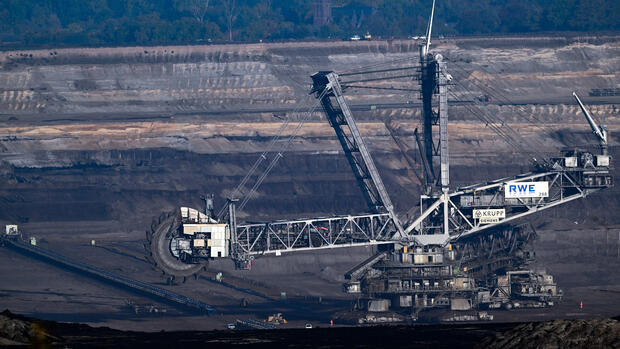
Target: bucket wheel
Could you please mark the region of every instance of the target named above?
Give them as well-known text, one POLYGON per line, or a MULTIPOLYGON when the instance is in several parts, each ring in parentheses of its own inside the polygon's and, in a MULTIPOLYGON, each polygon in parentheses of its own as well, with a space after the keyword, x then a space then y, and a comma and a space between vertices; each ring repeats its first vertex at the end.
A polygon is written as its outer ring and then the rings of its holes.
POLYGON ((177 209, 175 211, 164 213, 154 220, 151 226, 151 230, 146 233, 147 242, 145 244, 147 258, 157 270, 161 271, 167 282, 171 284, 177 281, 184 282, 190 278, 197 278, 200 272, 206 270, 207 262, 196 264, 186 263, 173 255, 170 246, 173 239, 179 235, 179 228, 181 224, 181 217, 177 209))

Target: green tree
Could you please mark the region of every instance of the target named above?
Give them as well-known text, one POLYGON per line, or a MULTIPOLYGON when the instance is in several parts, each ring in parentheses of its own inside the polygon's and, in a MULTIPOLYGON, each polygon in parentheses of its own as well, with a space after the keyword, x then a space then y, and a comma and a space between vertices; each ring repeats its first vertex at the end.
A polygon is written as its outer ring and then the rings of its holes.
MULTIPOLYGON (((114 45, 194 42, 205 39, 234 41, 254 41, 264 39, 294 39, 318 37, 341 37, 368 31, 376 37, 419 35, 425 32, 430 10, 430 0, 333 0, 333 22, 321 28, 313 28, 313 2, 309 0, 0 0, 0 43, 16 41, 28 45, 114 45)), ((481 34, 544 31, 595 31, 620 29, 620 0, 442 0, 437 3, 434 34, 481 34)))
POLYGON ((180 11, 186 11, 191 14, 192 18, 201 23, 204 23, 206 13, 209 9, 210 0, 175 0, 175 7, 180 11))

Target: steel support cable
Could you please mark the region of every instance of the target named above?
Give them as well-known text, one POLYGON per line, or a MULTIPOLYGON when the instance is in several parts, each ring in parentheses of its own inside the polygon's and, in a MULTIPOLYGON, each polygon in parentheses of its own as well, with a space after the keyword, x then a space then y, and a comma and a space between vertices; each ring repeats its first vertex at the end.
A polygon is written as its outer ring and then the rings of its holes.
POLYGON ((406 70, 410 69, 419 68, 418 64, 415 66, 411 66, 394 68, 390 68, 378 70, 370 70, 357 72, 347 73, 340 73, 337 75, 341 77, 344 76, 348 76, 366 74, 371 74, 383 72, 397 71, 402 70, 406 70))
POLYGON ((518 140, 515 139, 510 135, 503 130, 502 127, 498 126, 494 121, 484 117, 484 115, 479 113, 474 109, 469 107, 466 107, 472 114, 478 117, 481 121, 485 123, 485 125, 498 135, 510 146, 516 150, 523 153, 529 153, 526 148, 521 145, 518 140))
MULTIPOLYGON (((485 123, 486 126, 490 128, 501 137, 510 145, 517 150, 524 152, 529 153, 526 148, 522 146, 518 140, 513 136, 508 133, 505 128, 506 124, 500 121, 499 122, 491 117, 480 109, 477 110, 468 105, 464 105, 464 107, 480 120, 485 123), (497 126, 498 124, 505 127, 497 126)), ((457 96, 453 92, 449 92, 455 99, 455 100, 459 101, 457 96)))
POLYGON ((407 62, 415 60, 415 63, 417 63, 417 59, 412 57, 406 57, 382 62, 378 63, 369 64, 364 66, 359 64, 358 67, 342 72, 344 74, 350 74, 363 73, 372 69, 379 69, 383 67, 393 66, 398 64, 402 64, 403 62, 407 62))
MULTIPOLYGON (((481 102, 474 100, 475 105, 477 105, 479 110, 486 114, 489 119, 501 125, 502 130, 505 130, 505 133, 511 135, 513 140, 518 144, 525 143, 529 149, 544 149, 544 144, 535 140, 527 140, 510 126, 509 124, 495 116, 494 116, 483 107, 484 106, 481 102)), ((541 161, 546 162, 546 157, 541 152, 528 150, 524 147, 522 151, 537 156, 533 158, 537 163, 539 158, 541 161)), ((460 86, 468 92, 467 88, 463 85, 457 80, 455 80, 455 83, 460 86)))
POLYGON ((324 97, 328 90, 326 88, 317 98, 317 100, 312 107, 302 118, 292 133, 288 138, 285 143, 274 157, 267 167, 255 183, 251 190, 246 195, 239 206, 237 211, 242 211, 248 202, 270 172, 277 163, 279 159, 283 157, 282 153, 286 151, 289 148, 297 134, 305 122, 316 110, 320 104, 323 97, 324 97))
POLYGON ((319 98, 319 99, 307 114, 302 118, 293 132, 283 147, 276 155, 255 183, 250 192, 248 192, 239 206, 238 210, 241 211, 245 206, 255 192, 262 183, 266 177, 276 164, 281 157, 283 157, 282 152, 286 150, 290 145, 298 132, 309 116, 313 114, 317 107, 320 100, 324 95, 326 91, 324 91, 319 98))
MULTIPOLYGON (((533 115, 528 115, 530 116, 526 115, 529 114, 523 107, 518 105, 514 102, 508 97, 499 89, 494 89, 502 98, 504 98, 505 102, 509 102, 506 104, 516 105, 518 109, 519 109, 525 114, 521 114, 522 117, 527 118, 525 119, 530 118, 537 121, 538 122, 543 126, 545 126, 545 122, 539 119, 533 115)), ((488 74, 496 74, 497 72, 495 73, 491 72, 483 67, 481 65, 480 68, 482 70, 488 74)), ((472 78, 479 82, 484 83, 479 79, 474 77, 472 78)))
POLYGON ((364 82, 375 81, 388 80, 404 78, 409 77, 414 77, 418 76, 417 72, 416 74, 409 74, 392 76, 384 77, 371 78, 359 80, 349 81, 342 81, 341 84, 347 84, 364 82))
MULTIPOLYGON (((468 110, 475 116, 482 121, 499 135, 508 143, 516 149, 527 152, 526 148, 520 145, 518 139, 508 133, 507 130, 511 130, 514 132, 506 123, 499 119, 495 118, 487 112, 480 108, 479 107, 477 112, 475 109, 468 105, 464 104, 464 107, 468 110), (497 124, 501 125, 502 127, 497 126, 497 124)), ((456 101, 460 101, 457 95, 452 91, 448 91, 456 101)), ((516 135, 518 138, 519 136, 517 133, 516 135)))
MULTIPOLYGON (((509 104, 517 107, 517 114, 528 121, 532 122, 533 126, 540 129, 542 131, 551 133, 555 130, 544 121, 538 118, 532 114, 521 105, 514 102, 504 95, 503 96, 501 90, 496 90, 496 93, 504 98, 504 104, 509 104), (534 120, 539 123, 537 124, 528 119, 530 118, 534 120)), ((480 68, 484 71, 489 74, 494 74, 494 73, 481 67, 480 68)), ((472 78, 482 83, 482 81, 476 78, 472 78)), ((489 89, 494 89, 493 87, 489 87, 489 89)))
MULTIPOLYGON (((271 152, 273 148, 290 122, 290 118, 287 117, 276 134, 271 139, 269 144, 257 159, 254 163, 251 168, 236 188, 232 191, 231 198, 233 199, 240 193, 254 173, 258 168, 263 161, 267 159, 267 154, 271 152)), ((292 112, 293 115, 297 113, 301 110, 307 108, 308 102, 311 96, 307 95, 300 105, 292 112)), ((217 215, 218 219, 222 217, 225 212, 227 208, 224 204, 220 210, 217 215)))
MULTIPOLYGON (((541 148, 545 145, 539 142, 534 142, 528 141, 524 138, 504 121, 490 114, 487 110, 481 107, 485 105, 480 102, 474 99, 473 102, 480 107, 479 109, 487 114, 491 119, 491 120, 495 120, 509 131, 513 133, 516 138, 521 140, 529 145, 534 149, 541 148)), ((462 88, 466 93, 471 93, 467 87, 457 79, 453 79, 454 83, 462 88)))
MULTIPOLYGON (((517 107, 521 112, 517 112, 518 115, 530 122, 533 120, 540 124, 533 123, 534 126, 543 129, 543 128, 547 131, 550 129, 546 126, 545 122, 532 115, 526 110, 521 106, 517 104, 513 101, 501 91, 501 89, 491 86, 483 87, 484 81, 470 75, 468 79, 474 80, 478 82, 478 84, 472 83, 484 92, 495 97, 498 95, 502 98, 505 104, 513 105, 517 107), (495 93, 488 93, 487 89, 491 90, 495 93)), ((460 67, 461 71, 466 75, 466 70, 458 63, 454 61, 449 61, 458 67, 460 67)), ((479 68, 488 74, 495 74, 481 66, 479 68)))
POLYGON ((484 83, 476 78, 469 78, 479 82, 479 85, 474 82, 469 82, 473 85, 490 96, 494 97, 501 101, 506 105, 513 105, 517 107, 516 115, 531 124, 531 125, 544 131, 549 131, 548 127, 544 123, 544 122, 532 115, 528 116, 527 113, 523 107, 516 104, 512 101, 502 95, 502 94, 498 89, 488 86, 483 87, 481 84, 484 83), (499 94, 500 98, 496 98, 499 94))
MULTIPOLYGON (((419 69, 419 64, 403 67, 369 70, 371 68, 389 65, 390 66, 398 63, 410 61, 415 58, 408 56, 407 57, 395 60, 375 64, 366 66, 366 70, 356 71, 363 68, 358 68, 355 70, 351 70, 339 73, 339 76, 368 75, 385 72, 398 71, 404 70, 419 69)), ((352 81, 350 82, 342 82, 341 86, 344 88, 353 88, 383 90, 389 90, 411 92, 419 92, 419 89, 414 89, 387 87, 370 86, 350 85, 350 83, 355 83, 360 81, 352 81)), ((362 80, 362 82, 369 81, 377 81, 395 79, 394 77, 382 77, 377 79, 362 80)), ((418 73, 395 78, 411 77, 417 77, 418 73)))
MULTIPOLYGON (((464 104, 463 106, 468 110, 488 127, 502 138, 508 145, 512 147, 516 150, 526 154, 530 154, 535 161, 537 161, 536 156, 544 159, 542 154, 529 150, 521 144, 520 139, 517 139, 512 135, 506 132, 505 123, 499 123, 486 115, 480 109, 476 110, 469 105, 464 104), (497 126, 499 124, 505 127, 497 126)), ((458 102, 458 99, 454 93, 450 92, 450 93, 458 102)))
POLYGON ((517 151, 526 152, 526 149, 520 145, 518 141, 508 134, 492 120, 485 117, 485 116, 474 109, 469 107, 466 107, 469 111, 471 113, 484 123, 485 123, 485 126, 489 128, 503 139, 506 143, 517 151))
POLYGON ((352 88, 367 89, 388 90, 402 91, 413 92, 419 92, 420 90, 419 89, 415 89, 395 88, 391 87, 391 88, 386 87, 370 86, 366 86, 352 85, 342 84, 341 87, 344 88, 352 88))
POLYGON ((341 74, 348 75, 358 74, 358 73, 362 74, 370 69, 378 68, 379 67, 393 65, 399 63, 415 60, 417 61, 417 57, 408 56, 406 57, 389 61, 383 61, 385 62, 371 64, 364 66, 358 66, 357 68, 353 68, 349 70, 341 72, 341 74))
MULTIPOLYGON (((262 161, 266 159, 266 155, 270 152, 282 133, 289 124, 289 119, 287 118, 278 131, 275 136, 273 136, 270 142, 266 148, 263 152, 255 162, 251 168, 242 180, 238 185, 233 191, 231 195, 231 199, 234 199, 241 191, 245 186, 250 177, 251 177, 262 162, 262 161)), ((218 213, 217 217, 219 218, 223 215, 226 210, 226 206, 223 206, 218 213)))

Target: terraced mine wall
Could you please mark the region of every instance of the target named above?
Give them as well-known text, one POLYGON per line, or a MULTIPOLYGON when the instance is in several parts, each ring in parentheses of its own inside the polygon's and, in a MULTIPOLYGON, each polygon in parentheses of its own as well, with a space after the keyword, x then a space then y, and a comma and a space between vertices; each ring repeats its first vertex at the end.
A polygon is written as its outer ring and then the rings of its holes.
MULTIPOLYGON (((281 127, 284 118, 292 119, 282 138, 286 139, 315 100, 309 94, 312 73, 321 70, 343 72, 411 66, 410 76, 416 74, 418 43, 411 41, 371 42, 320 42, 242 45, 61 49, 29 51, 0 51, 0 224, 18 224, 26 234, 36 236, 38 245, 130 278, 154 284, 228 310, 227 315, 169 321, 139 318, 124 312, 128 295, 5 251, 0 257, 7 285, 0 291, 6 307, 21 313, 64 321, 92 321, 94 325, 128 329, 154 330, 224 328, 225 324, 252 313, 260 320, 275 304, 239 291, 196 280, 170 288, 144 259, 144 232, 161 212, 180 206, 202 207, 200 194, 215 193, 217 206, 221 205, 281 127), (244 297, 251 299, 249 309, 238 306, 244 297)), ((620 158, 619 144, 620 125, 618 96, 590 97, 589 90, 619 87, 620 36, 591 37, 479 38, 436 40, 432 47, 446 58, 454 83, 449 89, 451 178, 453 187, 524 173, 530 169, 531 150, 549 157, 565 147, 587 146, 596 151, 596 141, 570 94, 575 89, 596 117, 611 130, 610 149, 615 159, 620 158), (508 145, 470 110, 475 106, 510 125, 521 137, 525 153, 508 145), (491 101, 473 102, 487 90, 495 92, 491 101)), ((535 246, 539 264, 553 275, 566 294, 562 305, 532 316, 535 320, 579 316, 616 316, 620 278, 617 272, 620 192, 617 187, 548 211, 531 219, 540 236, 535 246), (579 302, 586 304, 577 314, 579 302)), ((364 200, 332 130, 319 111, 312 114, 254 198, 238 216, 245 222, 366 212, 364 200)), ((421 123, 418 91, 346 89, 345 95, 401 218, 418 213, 420 167, 413 132, 421 123), (407 151, 417 162, 407 163, 385 125, 390 122, 396 137, 409 147, 407 151)), ((231 260, 211 261, 210 273, 224 272, 225 280, 255 287, 278 300, 283 291, 291 298, 334 299, 340 310, 349 310, 348 295, 342 293, 343 273, 374 253, 372 247, 293 254, 287 257, 260 257, 251 272, 234 270, 231 260)), ((417 89, 414 77, 399 80, 371 82, 374 87, 417 89)), ((507 315, 495 314, 498 321, 514 321, 527 313, 511 312, 507 315)), ((313 304, 297 315, 302 327, 313 304)), ((347 76, 343 80, 361 79, 365 76, 347 76)), ((294 310, 283 310, 289 320, 294 310)))
MULTIPOLYGON (((320 42, 241 45, 63 49, 0 52, 0 221, 19 223, 29 230, 142 238, 142 232, 159 213, 180 204, 201 207, 200 194, 215 192, 218 206, 244 176, 287 116, 294 120, 283 134, 290 135, 299 117, 316 101, 309 95, 311 73, 321 70, 343 72, 417 65, 418 43, 413 41, 374 41, 366 42, 320 42)), ((554 154, 561 148, 585 145, 595 149, 596 141, 570 94, 574 89, 611 131, 611 153, 618 158, 619 98, 587 96, 590 89, 617 87, 620 64, 620 42, 617 36, 598 37, 478 38, 439 40, 433 43, 435 52, 443 55, 456 82, 450 100, 469 103, 482 93, 480 86, 500 92, 504 96, 483 104, 483 108, 507 122, 541 153, 554 154)), ((286 154, 240 217, 252 221, 278 218, 365 212, 367 208, 331 129, 320 112, 313 113, 286 154)), ((413 130, 421 125, 418 92, 349 88, 345 93, 401 216, 416 206, 420 183, 413 173, 421 170, 407 164, 383 124, 393 119, 398 136, 411 146, 410 154, 417 157, 413 130)), ((455 102, 450 111, 450 138, 453 184, 464 185, 528 171, 528 156, 511 148, 463 105, 455 102)), ((559 209, 553 225, 569 224, 575 216, 597 215, 590 225, 620 225, 615 209, 620 202, 617 188, 559 209)), ((413 78, 374 82, 372 86, 415 89, 418 83, 413 78)))

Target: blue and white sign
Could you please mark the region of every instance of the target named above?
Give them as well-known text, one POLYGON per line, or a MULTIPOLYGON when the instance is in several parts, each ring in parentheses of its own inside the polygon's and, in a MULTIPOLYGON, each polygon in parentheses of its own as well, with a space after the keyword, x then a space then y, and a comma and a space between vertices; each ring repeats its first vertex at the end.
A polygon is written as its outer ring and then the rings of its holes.
POLYGON ((505 198, 540 198, 549 196, 548 182, 510 182, 505 185, 505 198))

